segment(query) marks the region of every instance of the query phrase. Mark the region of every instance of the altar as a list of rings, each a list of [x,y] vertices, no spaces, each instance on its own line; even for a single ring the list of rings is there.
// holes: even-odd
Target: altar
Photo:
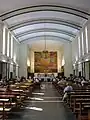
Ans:
[[[38,78],[42,81],[49,82],[53,80],[53,77],[54,79],[57,75],[57,73],[46,73],[48,74],[42,73],[38,73],[40,74],[36,73],[34,74],[36,78]]]

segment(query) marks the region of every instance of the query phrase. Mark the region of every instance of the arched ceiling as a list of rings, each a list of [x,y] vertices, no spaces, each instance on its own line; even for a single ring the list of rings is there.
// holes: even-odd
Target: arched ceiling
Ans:
[[[78,9],[75,8],[79,6],[72,7],[61,5],[53,5],[46,4],[48,5],[38,5],[25,7],[21,7],[17,9],[11,7],[11,10],[9,7],[9,9],[7,8],[8,11],[6,11],[2,9],[1,11],[3,11],[0,16],[1,20],[5,22],[8,26],[9,29],[13,32],[15,36],[19,41],[21,43],[28,43],[34,40],[48,39],[49,40],[58,40],[64,42],[72,42],[77,34],[85,23],[87,22],[90,15],[88,11],[87,13],[88,7],[87,5],[87,9],[83,7],[84,10]],[[27,1],[27,0],[22,0],[22,2]],[[13,6],[14,3],[11,2]],[[75,0],[72,2],[76,1],[78,0]],[[47,2],[48,4],[48,1],[46,0]],[[28,0],[29,5],[30,4]],[[67,0],[69,1],[71,0]]]

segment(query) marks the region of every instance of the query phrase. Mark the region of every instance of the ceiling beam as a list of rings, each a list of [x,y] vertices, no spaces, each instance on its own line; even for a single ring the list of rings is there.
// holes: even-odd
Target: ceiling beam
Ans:
[[[19,28],[30,25],[39,24],[44,23],[42,24],[48,23],[57,24],[66,26],[79,30],[81,29],[79,28],[83,28],[81,26],[76,24],[71,21],[71,23],[69,20],[69,22],[65,20],[49,19],[33,19],[35,20],[26,21],[18,23],[14,25],[9,26],[8,28],[12,31]]]
[[[76,35],[70,32],[59,29],[54,28],[56,29],[48,28],[42,28],[40,29],[28,30],[24,32],[17,34],[14,36],[17,38],[30,34],[41,32],[52,32],[64,34],[69,36],[75,38]]]
[[[51,35],[45,35],[45,37],[48,37],[59,38],[61,42],[62,41],[65,42],[63,41],[69,42],[73,42],[70,40],[59,36]],[[40,35],[40,36],[29,37],[29,38],[19,41],[21,43],[25,42],[30,40],[31,41],[34,39],[41,38],[39,37],[44,37],[44,35]]]
[[[36,5],[38,6],[34,6],[26,7],[22,8],[10,11],[0,15],[0,16],[2,19],[4,21],[8,19],[19,15],[33,12],[46,11],[52,11],[61,12],[73,15],[84,19],[88,20],[88,17],[86,16],[90,16],[90,14],[84,11],[69,7],[65,6],[51,5]]]

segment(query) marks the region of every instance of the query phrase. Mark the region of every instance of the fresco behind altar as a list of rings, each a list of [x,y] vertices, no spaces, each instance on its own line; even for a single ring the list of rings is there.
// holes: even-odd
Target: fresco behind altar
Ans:
[[[56,73],[57,71],[57,52],[45,52],[47,53],[41,52],[34,52],[34,72],[37,73]]]

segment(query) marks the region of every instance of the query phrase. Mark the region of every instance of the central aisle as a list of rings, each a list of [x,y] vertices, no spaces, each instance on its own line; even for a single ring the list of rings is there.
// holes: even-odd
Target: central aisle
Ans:
[[[45,82],[47,83],[42,83],[41,89],[39,90],[34,91],[33,94],[32,98],[29,98],[32,100],[28,100],[26,101],[27,105],[23,111],[21,113],[18,119],[18,120],[22,119],[23,120],[75,120],[74,116],[66,106],[65,108],[65,106],[61,99],[59,94],[52,84],[53,83],[51,83]]]

